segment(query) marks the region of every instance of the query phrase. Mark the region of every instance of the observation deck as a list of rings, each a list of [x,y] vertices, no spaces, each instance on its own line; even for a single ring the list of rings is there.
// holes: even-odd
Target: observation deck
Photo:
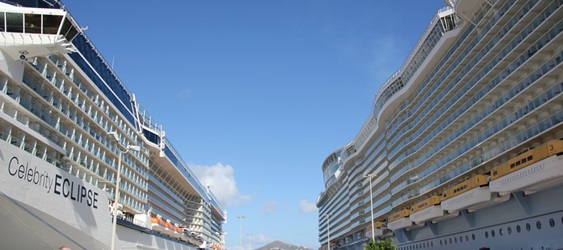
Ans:
[[[5,53],[16,60],[25,60],[29,58],[51,54],[58,52],[63,52],[68,53],[77,51],[71,43],[72,39],[81,31],[77,24],[65,10],[59,9],[25,8],[0,3],[5,12],[0,13],[0,45]]]

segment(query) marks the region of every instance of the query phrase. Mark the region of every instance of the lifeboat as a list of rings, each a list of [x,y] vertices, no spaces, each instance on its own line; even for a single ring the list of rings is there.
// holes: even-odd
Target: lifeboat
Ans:
[[[151,217],[150,222],[150,226],[151,230],[158,232],[163,232],[165,228],[165,224],[160,215],[155,216],[157,217]]]
[[[169,236],[173,236],[174,232],[174,226],[168,218],[165,223],[165,227],[163,233],[164,234]]]
[[[178,224],[174,224],[173,229],[173,235],[172,233],[171,237],[177,239],[181,239],[182,233],[182,232],[179,225]]]
[[[382,221],[378,221],[374,223],[374,227],[376,227],[372,230],[374,230],[374,236],[382,236],[387,228],[383,223]],[[371,238],[371,235],[370,236]]]
[[[190,237],[189,234],[190,233],[188,229],[186,227],[182,226],[179,227],[180,231],[181,234],[180,239],[185,242],[189,242]]]
[[[563,182],[563,149],[563,140],[552,140],[535,148],[533,148],[525,151],[506,162],[492,169],[490,187],[491,191],[497,192],[501,195],[506,195],[512,192],[522,191],[528,194],[547,189]]]
[[[437,218],[444,216],[444,210],[440,207],[441,200],[441,196],[437,195],[434,195],[424,200],[419,202],[412,207],[411,206],[409,219],[415,223],[421,223]]]
[[[459,210],[466,209],[470,212],[502,202],[506,201],[511,197],[507,196],[500,196],[496,193],[491,191],[489,187],[489,180],[487,175],[476,175],[446,190],[442,195],[441,209],[449,211],[450,213],[454,213]]]
[[[191,245],[196,245],[198,240],[197,239],[198,236],[197,233],[196,233],[192,231],[190,231],[189,234],[189,239],[190,237],[189,243],[193,244]]]
[[[387,228],[391,230],[396,230],[413,226],[413,222],[409,219],[410,210],[405,208],[400,211],[393,214],[388,218]]]

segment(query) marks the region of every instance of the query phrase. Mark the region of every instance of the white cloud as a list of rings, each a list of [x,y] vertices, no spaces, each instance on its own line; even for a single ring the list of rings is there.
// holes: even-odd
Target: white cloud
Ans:
[[[300,208],[300,211],[304,213],[309,213],[316,212],[317,210],[316,203],[308,200],[301,200],[299,204]]]
[[[224,206],[242,205],[251,199],[251,195],[244,195],[239,192],[234,176],[234,170],[232,166],[228,165],[224,165],[221,163],[216,163],[215,165],[209,166],[190,165],[190,167],[199,180],[204,185],[209,186],[212,192],[217,198],[220,204]]]

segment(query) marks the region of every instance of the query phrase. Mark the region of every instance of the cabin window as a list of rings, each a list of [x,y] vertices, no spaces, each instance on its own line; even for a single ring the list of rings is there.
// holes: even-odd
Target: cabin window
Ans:
[[[7,29],[8,32],[13,32],[22,33],[23,31],[23,14],[19,13],[6,13],[6,17]]]
[[[76,36],[78,32],[77,31],[69,20],[68,18],[64,20],[63,26],[60,34],[65,36],[65,38],[69,41],[70,41]]]
[[[516,161],[516,166],[519,166],[521,162],[519,160],[517,163]]]
[[[527,159],[525,158],[521,160],[522,164],[526,163],[527,161]]]
[[[43,33],[46,34],[57,34],[58,31],[61,23],[62,17],[63,16],[49,15],[43,15]]]
[[[528,162],[529,161],[533,160],[533,155],[531,155],[527,157]]]
[[[41,15],[33,14],[25,14],[25,33],[31,33],[40,34],[41,32],[41,24],[42,18],[41,20]]]
[[[1,32],[5,31],[5,21],[4,14],[5,14],[4,12],[0,12],[0,31],[3,31]]]
[[[514,168],[515,166],[515,164],[513,162],[510,166],[510,168]]]

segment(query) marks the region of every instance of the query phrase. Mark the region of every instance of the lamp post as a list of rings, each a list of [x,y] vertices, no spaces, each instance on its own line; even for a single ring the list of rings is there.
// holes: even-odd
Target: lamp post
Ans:
[[[247,233],[248,246],[249,250],[251,249],[250,241],[250,237],[252,234],[251,233]]]
[[[119,153],[118,152],[118,157],[117,176],[115,184],[115,194],[113,207],[112,212],[113,219],[112,224],[112,231],[111,250],[115,249],[116,230],[117,212],[117,206],[119,199],[119,194],[120,188],[119,188],[121,176],[121,160],[123,153],[129,152],[129,150],[137,151],[141,150],[139,146],[131,145],[127,145],[129,146],[124,147],[124,150],[118,149]],[[119,142],[119,138],[116,132],[111,132],[107,134],[110,135],[110,140],[113,140],[119,147],[123,147]]]
[[[245,219],[245,216],[237,216],[238,219],[240,219],[240,246],[241,250],[243,250],[243,234],[242,232],[243,228],[242,230],[243,219]]]
[[[374,175],[370,174],[366,174],[365,177],[368,178],[369,178],[369,182],[370,198],[370,207],[371,215],[372,239],[375,244],[375,235],[374,230],[375,230],[374,226],[373,209],[373,204],[372,187],[372,178],[375,177]]]
[[[331,214],[325,214],[325,215],[327,218],[327,249],[330,250],[330,218]]]

